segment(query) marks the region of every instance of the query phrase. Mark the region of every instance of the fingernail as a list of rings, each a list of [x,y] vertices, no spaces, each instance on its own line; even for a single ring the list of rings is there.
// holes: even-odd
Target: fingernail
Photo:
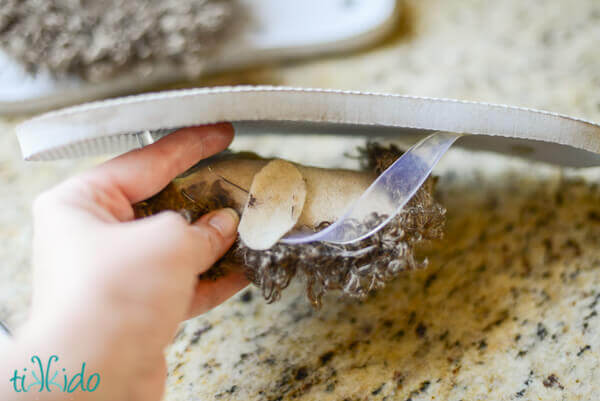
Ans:
[[[236,211],[230,208],[225,208],[213,213],[208,222],[209,226],[210,225],[219,231],[223,237],[228,237],[233,236],[236,232],[239,219],[238,215]]]

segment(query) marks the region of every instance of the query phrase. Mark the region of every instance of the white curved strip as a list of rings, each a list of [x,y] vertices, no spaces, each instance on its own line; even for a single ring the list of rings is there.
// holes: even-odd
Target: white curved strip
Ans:
[[[128,134],[161,129],[229,121],[255,121],[260,120],[316,122],[415,128],[469,134],[497,135],[514,138],[531,139],[567,145],[600,154],[600,125],[591,122],[554,113],[510,106],[446,99],[319,89],[261,86],[237,86],[171,91],[139,95],[86,104],[48,113],[24,122],[16,128],[23,155],[27,160],[49,160],[65,156],[87,155],[101,152],[107,137],[113,137],[122,144],[120,151],[130,150],[131,143]],[[111,151],[120,147],[111,142]],[[63,148],[69,148],[68,155],[63,152]]]

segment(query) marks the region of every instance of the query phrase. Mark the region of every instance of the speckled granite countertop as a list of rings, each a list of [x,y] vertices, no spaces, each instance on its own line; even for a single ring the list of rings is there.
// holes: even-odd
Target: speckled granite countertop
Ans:
[[[425,400],[434,399],[463,400],[594,400],[600,392],[600,177],[600,170],[572,171],[489,154],[452,149],[437,169],[439,199],[448,208],[447,238],[422,251],[430,260],[428,269],[403,275],[382,290],[361,302],[329,295],[320,311],[312,309],[297,283],[287,290],[280,302],[268,306],[252,287],[206,315],[185,323],[168,353],[169,373],[166,400]],[[594,0],[567,3],[557,0],[543,2],[458,0],[417,0],[407,3],[397,35],[373,50],[338,58],[271,67],[212,78],[209,83],[263,83],[394,92],[500,102],[547,109],[600,121],[600,3]],[[22,321],[27,309],[31,231],[29,209],[33,196],[46,187],[98,160],[26,165],[20,161],[10,121],[0,121],[0,179],[3,189],[0,199],[0,316],[15,325]],[[235,147],[322,165],[340,165],[342,151],[352,149],[359,141],[340,138],[266,138],[236,138]]]

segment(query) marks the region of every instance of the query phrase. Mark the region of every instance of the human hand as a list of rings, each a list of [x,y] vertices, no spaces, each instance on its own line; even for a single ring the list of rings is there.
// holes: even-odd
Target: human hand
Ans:
[[[172,339],[180,321],[206,311],[224,301],[248,283],[242,273],[232,273],[213,282],[198,281],[197,277],[222,256],[235,240],[238,220],[235,211],[228,209],[210,213],[191,225],[173,211],[134,221],[132,205],[157,193],[176,176],[200,160],[227,148],[233,137],[233,128],[229,123],[209,126],[182,129],[145,148],[130,152],[68,180],[39,196],[34,206],[34,279],[31,315],[16,341],[28,354],[22,362],[27,363],[33,352],[60,355],[60,366],[73,366],[75,372],[86,361],[88,369],[99,373],[102,381],[96,392],[70,395],[80,399],[160,400],[164,389],[166,368],[163,351]]]

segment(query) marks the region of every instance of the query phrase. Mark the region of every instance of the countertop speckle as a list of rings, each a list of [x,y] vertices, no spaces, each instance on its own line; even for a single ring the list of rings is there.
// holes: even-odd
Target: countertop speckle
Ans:
[[[321,310],[314,310],[303,295],[301,283],[293,283],[278,303],[267,305],[254,288],[248,288],[213,311],[185,323],[167,353],[169,372],[166,400],[433,400],[594,400],[600,391],[600,206],[600,169],[576,171],[485,153],[476,153],[454,148],[435,171],[440,177],[437,196],[449,211],[446,238],[420,251],[429,261],[429,268],[403,275],[362,302],[329,294]],[[393,37],[370,50],[337,57],[282,64],[213,77],[198,84],[273,84],[378,91],[488,101],[546,109],[600,121],[600,3],[594,0],[541,2],[465,0],[416,0],[403,2],[400,27]],[[25,319],[29,297],[31,224],[29,208],[35,194],[67,176],[99,161],[91,160],[30,164],[21,162],[13,132],[14,120],[0,120],[0,182],[5,189],[0,197],[0,317],[15,326]],[[234,147],[321,165],[349,164],[341,154],[354,148],[360,141],[346,138],[288,138],[272,137],[237,138]]]

